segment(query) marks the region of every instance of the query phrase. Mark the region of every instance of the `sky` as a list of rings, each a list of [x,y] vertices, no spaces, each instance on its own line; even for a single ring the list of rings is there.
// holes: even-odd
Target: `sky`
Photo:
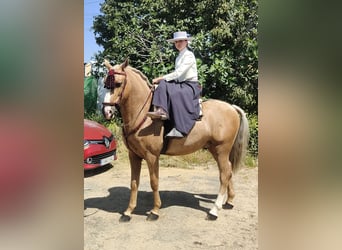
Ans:
[[[93,20],[94,16],[96,16],[100,14],[100,3],[104,3],[104,0],[84,0],[84,62],[88,62],[90,61],[92,56],[99,51],[101,51],[104,49],[95,43],[95,37],[93,31],[91,27],[93,24]]]

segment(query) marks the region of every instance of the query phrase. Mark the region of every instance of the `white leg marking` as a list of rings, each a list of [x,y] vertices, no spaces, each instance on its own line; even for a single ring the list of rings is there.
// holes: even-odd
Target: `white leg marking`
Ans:
[[[223,194],[218,194],[217,198],[213,207],[210,211],[209,213],[213,215],[218,216],[218,212],[221,208],[222,209],[223,202],[226,201],[227,197],[227,193],[226,192]]]

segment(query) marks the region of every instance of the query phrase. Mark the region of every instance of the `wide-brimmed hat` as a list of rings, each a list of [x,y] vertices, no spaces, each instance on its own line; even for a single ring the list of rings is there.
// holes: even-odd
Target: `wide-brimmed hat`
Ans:
[[[173,39],[169,39],[166,41],[171,42],[173,42],[181,40],[185,40],[190,41],[193,39],[189,34],[186,33],[188,32],[180,31],[179,32],[175,32],[173,35]]]

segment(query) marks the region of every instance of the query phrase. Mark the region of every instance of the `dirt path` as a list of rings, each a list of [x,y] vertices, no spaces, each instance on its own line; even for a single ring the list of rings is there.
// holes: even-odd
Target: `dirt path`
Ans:
[[[160,168],[160,195],[163,203],[159,220],[155,222],[146,222],[146,212],[151,209],[153,203],[147,167],[143,165],[138,197],[138,204],[132,219],[129,223],[119,223],[120,214],[127,208],[129,196],[130,170],[128,165],[123,165],[116,161],[113,167],[84,178],[84,250],[140,249],[161,249],[165,250],[172,249],[258,249],[257,233],[258,229],[258,195],[257,168],[242,168],[233,178],[236,195],[234,201],[235,207],[231,210],[220,210],[219,217],[216,221],[205,221],[206,214],[212,206],[217,194],[219,186],[217,166],[209,166],[192,169]]]

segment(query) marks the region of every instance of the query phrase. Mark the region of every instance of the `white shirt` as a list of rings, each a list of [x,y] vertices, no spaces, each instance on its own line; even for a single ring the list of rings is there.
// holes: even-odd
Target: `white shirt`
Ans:
[[[194,54],[189,50],[185,47],[182,51],[181,50],[175,61],[175,71],[169,74],[163,76],[163,77],[166,81],[177,80],[180,82],[187,81],[197,81],[198,79],[196,60]]]

